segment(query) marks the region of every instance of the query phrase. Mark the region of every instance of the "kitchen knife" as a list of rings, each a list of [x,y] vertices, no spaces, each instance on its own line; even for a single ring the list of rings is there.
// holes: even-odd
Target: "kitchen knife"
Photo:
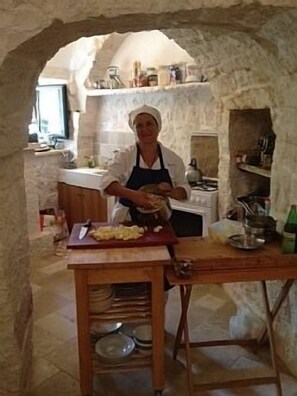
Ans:
[[[79,234],[79,240],[81,240],[86,236],[88,232],[90,227],[91,227],[91,221],[89,218],[81,227]]]

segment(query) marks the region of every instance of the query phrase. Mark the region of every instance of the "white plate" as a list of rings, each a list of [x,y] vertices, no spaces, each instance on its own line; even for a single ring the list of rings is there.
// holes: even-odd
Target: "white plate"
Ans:
[[[99,357],[101,357],[104,359],[117,359],[127,357],[131,354],[135,347],[135,343],[134,343],[133,339],[123,334],[113,334],[102,337],[99,341],[96,342],[95,346],[95,350]]]
[[[34,149],[35,152],[40,152],[49,151],[52,149],[49,147],[46,147],[42,148]]]
[[[103,323],[93,322],[90,327],[90,331],[94,333],[101,334],[106,334],[111,333],[119,329],[122,325],[122,323],[121,322],[113,323]]]

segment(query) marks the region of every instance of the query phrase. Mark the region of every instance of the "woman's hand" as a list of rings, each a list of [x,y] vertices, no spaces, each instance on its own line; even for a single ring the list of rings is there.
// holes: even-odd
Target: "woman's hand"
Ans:
[[[133,191],[129,199],[138,207],[141,207],[145,209],[152,209],[153,207],[150,199],[149,198],[149,194],[143,191],[137,190],[131,190],[131,192]]]
[[[158,184],[158,192],[162,193],[160,194],[168,195],[173,189],[171,185],[172,184],[170,184],[166,182],[162,182]]]
[[[173,188],[169,183],[163,182],[158,185],[158,189],[159,189],[161,194],[177,200],[184,200],[187,198],[187,194],[184,188],[180,187]]]

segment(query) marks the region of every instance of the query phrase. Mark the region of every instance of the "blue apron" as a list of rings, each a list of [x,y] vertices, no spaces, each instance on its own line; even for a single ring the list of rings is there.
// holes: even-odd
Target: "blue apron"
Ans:
[[[134,190],[138,190],[141,187],[148,184],[158,184],[162,182],[168,182],[172,187],[172,181],[167,168],[165,168],[162,154],[160,146],[158,144],[158,155],[160,162],[161,169],[156,170],[140,168],[140,149],[137,143],[137,150],[136,163],[126,184],[126,187]],[[136,223],[141,220],[141,215],[133,205],[132,202],[126,199],[120,198],[119,202],[124,205],[130,207],[130,212],[131,220]],[[164,275],[164,291],[169,290],[171,287],[168,282],[166,277]],[[172,247],[168,245],[169,252],[172,257],[174,254]]]
[[[140,149],[137,143],[137,148],[136,163],[132,170],[131,174],[125,186],[130,189],[137,190],[142,187],[149,184],[158,184],[162,182],[168,182],[172,187],[172,181],[168,171],[169,170],[165,168],[162,154],[159,144],[157,149],[158,151],[158,155],[160,162],[161,168],[157,170],[141,168],[139,165],[140,163]],[[133,204],[131,201],[124,198],[120,198],[119,202],[125,206],[130,207],[130,213],[135,211],[133,209]]]

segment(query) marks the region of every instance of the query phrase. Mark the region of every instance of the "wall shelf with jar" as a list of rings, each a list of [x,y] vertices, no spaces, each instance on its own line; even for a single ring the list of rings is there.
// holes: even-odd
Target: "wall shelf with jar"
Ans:
[[[208,85],[210,82],[187,82],[189,83],[176,84],[172,85],[160,86],[150,86],[130,88],[110,89],[101,89],[103,88],[95,89],[87,89],[87,96],[101,96],[116,95],[136,93],[144,93],[163,92],[171,90],[189,88],[201,85]]]

